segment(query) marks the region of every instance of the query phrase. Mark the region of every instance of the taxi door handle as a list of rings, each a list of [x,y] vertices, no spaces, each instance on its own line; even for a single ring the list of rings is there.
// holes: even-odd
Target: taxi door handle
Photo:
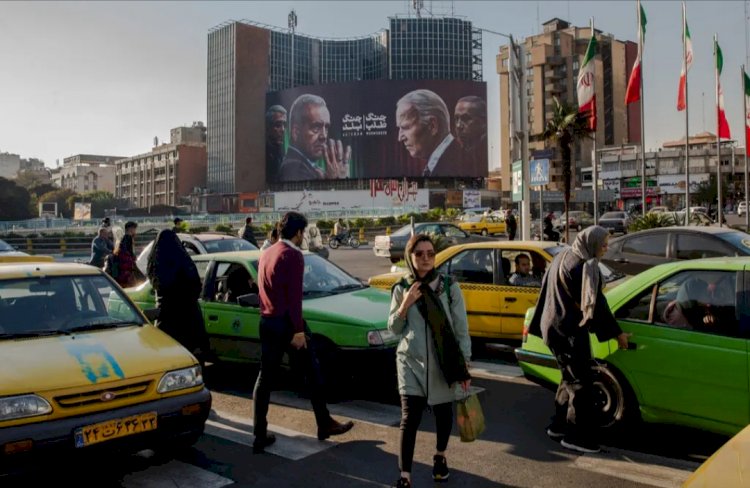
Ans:
[[[517,298],[513,297],[506,297],[503,299],[507,302],[516,302],[517,300]]]
[[[219,319],[218,315],[209,315],[208,318],[211,321],[215,321]]]

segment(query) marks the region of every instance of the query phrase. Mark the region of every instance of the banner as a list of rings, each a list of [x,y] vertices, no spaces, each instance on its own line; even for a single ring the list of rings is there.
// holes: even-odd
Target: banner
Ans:
[[[91,203],[86,203],[76,202],[74,205],[74,213],[73,220],[87,220],[91,219]]]
[[[486,84],[481,82],[444,80],[372,80],[308,86],[268,93],[266,97],[266,165],[268,181],[275,182],[321,180],[349,178],[430,177],[487,177],[488,170]]]
[[[385,208],[398,208],[406,210],[423,212],[429,210],[429,189],[416,189],[416,184],[398,188],[399,180],[394,180],[396,184],[396,190],[389,184],[371,186],[371,190],[317,191],[308,191],[274,192],[274,211],[280,212],[293,211],[304,213],[309,212]]]
[[[481,190],[463,190],[463,208],[466,209],[477,208],[481,206]]]

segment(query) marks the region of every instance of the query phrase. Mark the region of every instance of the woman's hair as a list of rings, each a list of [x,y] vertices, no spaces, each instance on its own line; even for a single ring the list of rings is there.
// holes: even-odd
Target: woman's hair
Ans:
[[[268,235],[268,239],[270,240],[274,240],[278,239],[279,235],[278,223],[269,231]]]

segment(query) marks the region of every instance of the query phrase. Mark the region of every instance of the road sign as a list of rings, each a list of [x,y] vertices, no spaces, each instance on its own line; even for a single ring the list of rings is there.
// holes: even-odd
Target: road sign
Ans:
[[[523,161],[518,161],[512,162],[512,202],[519,202],[523,200]]]
[[[530,186],[541,186],[549,184],[549,159],[535,159],[530,161]]]

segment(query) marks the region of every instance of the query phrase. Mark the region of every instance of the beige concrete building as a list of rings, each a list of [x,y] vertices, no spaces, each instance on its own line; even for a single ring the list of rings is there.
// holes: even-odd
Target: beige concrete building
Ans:
[[[60,187],[72,190],[77,193],[86,193],[92,191],[103,191],[114,193],[115,187],[115,168],[114,163],[123,156],[78,154],[64,159],[64,163],[59,172],[53,179]]]
[[[165,205],[174,206],[189,204],[189,196],[195,187],[206,187],[207,157],[205,138],[205,127],[193,125],[193,127],[182,127],[170,130],[171,142],[153,148],[150,152],[116,161],[115,196],[119,198],[128,199],[134,207],[146,208],[155,205]]]
[[[0,177],[11,179],[15,179],[20,168],[21,160],[20,155],[3,152],[4,153],[0,153]]]
[[[546,158],[551,160],[549,190],[562,190],[562,167],[556,149],[552,144],[542,139],[542,135],[553,111],[555,97],[575,107],[577,103],[576,85],[580,64],[583,60],[591,34],[591,29],[572,26],[567,22],[556,18],[543,24],[543,33],[529,37],[520,42],[525,54],[522,60],[526,81],[527,110],[529,125],[529,158]],[[596,138],[598,147],[635,143],[640,141],[640,130],[637,103],[626,107],[624,101],[628,77],[637,52],[637,44],[630,41],[619,41],[597,29],[598,52],[594,60],[598,120]],[[505,191],[504,196],[508,199],[511,186],[510,172],[512,160],[510,127],[511,111],[509,107],[509,45],[501,47],[497,59],[497,71],[500,76],[500,136],[502,143],[500,154],[502,187]],[[591,167],[592,142],[586,142],[573,149],[574,173],[573,189],[581,186],[581,168]]]

